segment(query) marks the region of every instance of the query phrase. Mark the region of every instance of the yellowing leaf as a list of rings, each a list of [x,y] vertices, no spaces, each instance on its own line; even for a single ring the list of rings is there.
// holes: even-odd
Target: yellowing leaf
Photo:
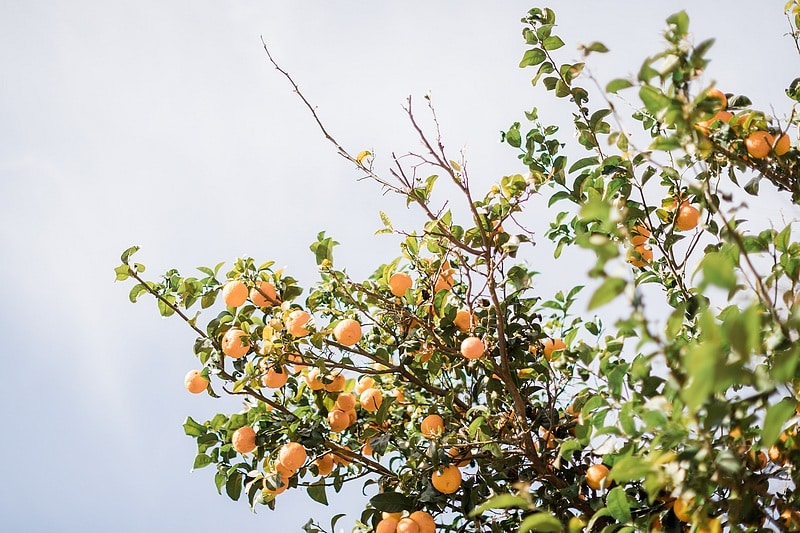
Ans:
[[[356,162],[357,160],[358,164],[363,164],[363,160],[372,155],[370,151],[366,150],[362,150],[364,151],[359,152],[356,157]]]

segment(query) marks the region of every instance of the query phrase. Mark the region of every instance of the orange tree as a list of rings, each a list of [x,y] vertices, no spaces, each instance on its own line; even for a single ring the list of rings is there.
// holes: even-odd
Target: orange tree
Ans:
[[[197,442],[196,469],[213,465],[216,488],[231,497],[274,508],[283,491],[304,488],[312,499],[324,503],[348,481],[362,477],[373,493],[355,531],[719,531],[798,530],[800,526],[798,403],[800,304],[800,248],[789,225],[760,227],[744,220],[762,184],[787,198],[792,209],[800,200],[800,155],[791,138],[798,121],[795,114],[779,118],[753,108],[746,96],[702,85],[711,40],[694,43],[688,38],[688,17],[683,11],[667,19],[666,50],[646,59],[634,79],[616,79],[591,94],[584,63],[560,63],[554,12],[536,7],[523,18],[526,47],[521,63],[553,97],[572,101],[575,137],[543,124],[535,108],[501,135],[527,168],[527,173],[501,177],[484,195],[472,189],[464,160],[447,155],[436,125],[430,134],[419,123],[408,101],[406,112],[425,149],[393,160],[385,177],[368,151],[352,155],[330,135],[303,94],[297,92],[328,140],[358,171],[418,208],[425,221],[417,230],[396,230],[385,215],[383,232],[401,234],[400,257],[380,265],[366,281],[354,281],[332,260],[335,241],[322,232],[311,246],[321,279],[306,290],[272,263],[241,257],[222,275],[220,265],[188,278],[172,269],[157,281],[146,280],[132,248],[123,254],[116,278],[134,280],[131,301],[145,293],[155,296],[161,314],[179,316],[198,334],[194,347],[198,367],[186,376],[187,391],[242,396],[246,409],[200,422],[188,417],[184,428]],[[547,197],[549,206],[560,206],[547,233],[558,257],[568,246],[589,250],[590,294],[566,280],[551,298],[538,291],[524,257],[533,235],[524,229],[527,202],[534,196]],[[218,311],[205,325],[187,310],[197,305]],[[434,188],[444,181],[452,210],[436,204]],[[618,92],[636,107],[631,115],[617,112]],[[584,57],[608,51],[600,42],[582,46]],[[785,6],[795,28],[800,18],[800,3]],[[573,304],[582,297],[592,314],[576,314]],[[786,90],[789,99],[800,102],[800,82]],[[324,531],[309,521],[306,531]]]

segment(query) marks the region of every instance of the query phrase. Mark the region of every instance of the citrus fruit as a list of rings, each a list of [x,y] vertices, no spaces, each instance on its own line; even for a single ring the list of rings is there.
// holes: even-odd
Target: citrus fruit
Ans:
[[[788,152],[791,147],[791,141],[788,135],[782,133],[775,142],[774,151],[777,156],[781,156]]]
[[[310,331],[305,327],[310,319],[310,314],[302,310],[293,310],[288,316],[285,323],[287,331],[295,337],[301,337],[307,335]]]
[[[240,328],[231,328],[224,334],[221,345],[223,353],[234,359],[242,358],[249,350],[249,342],[242,339],[247,336]]]
[[[470,330],[471,326],[472,326],[473,318],[471,314],[468,310],[462,309],[457,312],[455,317],[453,321],[454,325],[463,333],[465,333]]]
[[[653,258],[653,252],[651,247],[645,244],[636,246],[628,252],[628,260],[634,267],[645,267]]]
[[[419,533],[435,533],[436,525],[434,520],[432,516],[428,513],[424,511],[416,511],[412,513],[407,517],[416,522],[419,527]]]
[[[314,461],[320,476],[325,476],[331,473],[335,465],[334,463],[334,459],[332,454],[326,454],[319,457]]]
[[[554,352],[566,349],[566,345],[563,340],[559,339],[546,339],[543,343],[543,352],[544,356],[548,361],[552,360]]]
[[[201,371],[196,369],[188,372],[185,378],[185,389],[191,393],[196,394],[206,391],[209,381],[201,375]]]
[[[382,519],[391,518],[393,518],[398,521],[403,518],[403,512],[384,512],[386,511],[382,512]]]
[[[410,518],[402,518],[398,523],[396,527],[396,533],[419,533],[420,531],[419,525],[413,520]]]
[[[350,419],[348,415],[345,411],[338,409],[334,409],[329,412],[327,419],[331,428],[331,431],[338,433],[344,431],[350,424]]]
[[[305,380],[308,386],[312,390],[322,390],[325,386],[324,382],[320,379],[320,372],[318,368],[314,367],[309,370],[305,377]]]
[[[382,519],[375,528],[375,533],[396,533],[397,527],[399,521],[392,517]]]
[[[716,88],[710,88],[704,92],[707,98],[711,98],[719,101],[719,106],[722,110],[727,108],[727,97],[724,92]]]
[[[745,146],[749,155],[756,159],[761,159],[768,156],[772,147],[773,141],[773,137],[769,132],[763,131],[755,131],[748,136],[745,140]]]
[[[482,340],[474,336],[470,336],[463,340],[460,347],[460,352],[464,358],[473,360],[478,359],[485,353],[485,346]]]
[[[270,367],[263,378],[263,385],[269,388],[279,388],[286,384],[289,374],[283,366]]]
[[[683,202],[677,210],[675,220],[675,225],[678,230],[683,231],[691,230],[698,225],[699,217],[699,210],[687,202]]]
[[[250,298],[254,305],[260,308],[272,306],[279,302],[276,290],[272,283],[265,281],[260,281],[250,292]]]
[[[290,442],[283,445],[280,450],[278,460],[282,465],[288,469],[295,471],[301,467],[305,462],[308,454],[302,444],[295,442]]]
[[[233,448],[238,452],[242,454],[252,452],[256,447],[255,438],[256,440],[256,431],[250,426],[243,426],[235,431],[232,436],[231,441]]]
[[[675,516],[679,521],[684,522],[689,522],[691,519],[691,514],[689,510],[693,502],[692,498],[687,500],[680,498],[674,501],[673,508],[673,512]]]
[[[420,431],[425,437],[434,438],[444,432],[444,421],[440,415],[432,414],[425,417],[420,424]]]
[[[697,122],[695,126],[697,130],[707,136],[710,131],[710,129],[713,124],[719,121],[724,123],[728,123],[733,116],[733,114],[727,111],[718,111],[712,118],[704,121]]]
[[[462,480],[461,473],[458,467],[454,465],[449,465],[440,470],[436,470],[432,473],[431,480],[433,487],[440,492],[446,494],[451,494],[457,491],[461,484]]]
[[[222,289],[222,297],[227,307],[238,307],[244,304],[247,299],[248,291],[244,283],[238,280],[232,280],[225,283]]]
[[[420,363],[424,363],[428,362],[431,358],[435,350],[428,348],[424,348],[417,352],[415,356]]]
[[[362,447],[361,453],[365,456],[372,456],[374,451],[370,443],[370,439],[366,439]]]
[[[357,413],[355,409],[351,408],[352,409],[345,410],[345,411],[349,418],[349,421],[350,425],[354,425],[357,420]]]
[[[366,411],[371,412],[377,411],[382,403],[382,395],[381,391],[375,388],[369,388],[360,394],[359,401],[361,405]]]
[[[333,333],[337,342],[346,346],[351,346],[357,343],[360,339],[362,335],[361,325],[356,320],[347,318],[341,321],[335,326]]]
[[[595,490],[599,490],[609,473],[609,468],[602,464],[599,463],[589,466],[586,473],[586,481],[589,486],[590,487]]]
[[[369,376],[362,376],[357,382],[355,386],[354,390],[357,394],[361,394],[366,390],[375,386],[375,382],[373,378]]]
[[[281,477],[281,485],[274,489],[270,488],[267,483],[267,478],[264,478],[262,482],[262,488],[268,493],[274,496],[282,493],[288,488],[289,480]]]
[[[354,408],[356,404],[356,398],[354,394],[350,393],[340,393],[337,397],[335,404],[336,407],[343,410],[343,411],[347,411]]]
[[[463,467],[470,464],[471,460],[469,456],[470,451],[466,450],[463,451],[456,447],[452,447],[448,450],[447,455],[451,458],[457,460],[455,464],[459,467]]]
[[[407,290],[413,286],[413,280],[407,273],[399,272],[391,276],[388,283],[390,288],[391,293],[395,296],[400,297],[404,296]]]
[[[638,246],[646,244],[650,235],[650,231],[644,226],[640,224],[632,228],[631,233],[632,235],[631,242],[634,246]]]
[[[339,392],[345,389],[346,382],[346,378],[341,372],[331,375],[332,381],[329,383],[325,383],[324,386],[325,390],[329,392]]]

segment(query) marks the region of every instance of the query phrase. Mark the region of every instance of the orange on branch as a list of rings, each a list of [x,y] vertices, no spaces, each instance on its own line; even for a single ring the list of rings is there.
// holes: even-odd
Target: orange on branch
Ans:
[[[408,289],[410,289],[413,285],[413,280],[409,274],[402,272],[397,272],[391,276],[388,283],[391,292],[394,296],[401,297],[405,295]]]
[[[256,447],[255,438],[256,440],[256,431],[250,426],[243,426],[235,431],[232,436],[231,441],[233,448],[239,453],[244,454],[252,452]]]
[[[690,508],[693,503],[693,498],[687,499],[680,498],[674,501],[673,508],[673,512],[676,518],[680,521],[685,523],[691,521],[691,515]]]
[[[419,533],[435,533],[436,527],[435,521],[432,516],[428,513],[424,511],[415,511],[409,515],[409,518],[415,522],[416,522],[419,527]]]
[[[320,376],[320,370],[315,367],[311,368],[305,376],[306,383],[311,390],[320,390],[324,389],[325,385]]]
[[[347,411],[355,408],[356,402],[356,398],[354,394],[350,393],[346,393],[342,392],[337,397],[335,402],[335,406],[344,411]]]
[[[250,346],[249,341],[242,339],[248,337],[240,328],[231,328],[224,334],[221,345],[223,353],[234,359],[242,358],[249,350]]]
[[[209,381],[201,375],[201,371],[196,369],[188,372],[185,377],[185,389],[191,393],[197,394],[206,390],[209,384]]]
[[[723,110],[727,108],[727,97],[724,92],[716,88],[710,88],[704,92],[707,98],[715,99],[719,101],[719,108],[723,109]]]
[[[368,388],[361,393],[359,399],[362,408],[369,412],[374,412],[378,410],[382,403],[383,399],[381,391],[375,388]]]
[[[278,388],[282,387],[287,383],[289,375],[287,371],[284,367],[278,365],[274,367],[269,368],[263,379],[264,386],[271,388]]]
[[[775,141],[775,145],[773,149],[776,155],[780,157],[788,152],[791,147],[791,140],[789,136],[785,133],[781,133],[777,140]]]
[[[432,414],[425,417],[420,424],[420,430],[423,435],[428,438],[434,438],[440,435],[444,432],[444,421],[442,417],[437,414]]]
[[[296,337],[302,337],[309,334],[309,330],[305,327],[308,323],[311,317],[308,312],[301,310],[293,310],[288,316],[285,323],[286,328],[289,333]]]
[[[420,533],[420,529],[418,524],[410,518],[403,518],[399,520],[396,529],[396,533]]]
[[[675,217],[675,225],[678,230],[683,231],[691,230],[698,225],[700,213],[698,209],[687,202],[683,202],[678,208]]]
[[[336,341],[345,346],[351,346],[357,343],[360,339],[362,335],[361,325],[356,320],[348,318],[341,321],[335,326],[333,333]]]
[[[256,285],[250,292],[250,298],[254,305],[260,308],[270,307],[279,303],[276,290],[272,283],[265,281],[259,281]]]
[[[457,491],[461,484],[462,480],[460,469],[454,465],[448,465],[439,470],[435,470],[431,476],[431,481],[434,488],[440,492],[446,494],[451,494]]]
[[[222,290],[222,297],[227,307],[238,307],[244,304],[248,296],[248,290],[245,284],[238,280],[232,280],[224,283]]]
[[[764,131],[755,131],[748,136],[745,140],[745,146],[749,155],[756,159],[762,159],[767,157],[772,149],[773,139],[772,135],[768,132]]]
[[[563,340],[559,339],[546,339],[543,343],[543,352],[544,356],[548,361],[552,360],[554,353],[558,351],[566,349],[566,345]]]
[[[703,134],[708,135],[710,131],[712,125],[719,121],[727,124],[733,116],[733,114],[727,111],[718,111],[712,118],[704,121],[700,121],[696,123],[695,128]]]
[[[295,471],[302,467],[305,462],[307,457],[307,453],[303,445],[297,442],[290,442],[285,444],[280,448],[278,461],[286,468]]]
[[[326,454],[317,458],[314,462],[317,468],[318,474],[321,476],[325,476],[331,473],[335,465],[333,455],[331,454]]]
[[[628,252],[627,260],[635,267],[645,267],[653,258],[653,252],[650,246],[646,244],[642,244],[634,247],[633,249]]]
[[[366,390],[370,388],[374,387],[375,383],[374,379],[369,376],[362,376],[357,382],[354,389],[355,393],[360,394]]]
[[[331,428],[331,431],[338,433],[343,431],[349,427],[350,423],[350,419],[348,415],[345,411],[338,409],[334,409],[329,412],[327,419]]]
[[[383,519],[376,525],[375,529],[375,533],[396,533],[397,527],[399,520],[393,517],[388,517]]]
[[[333,380],[329,383],[324,384],[325,390],[329,392],[339,392],[344,390],[346,384],[346,380],[345,376],[341,372],[337,372],[331,376]]]
[[[595,490],[599,490],[609,473],[609,469],[605,465],[598,463],[592,465],[587,469],[586,476],[586,481],[589,486],[590,487]]]
[[[481,358],[485,352],[486,348],[482,340],[471,335],[463,340],[460,347],[460,352],[462,356],[468,359],[473,360]]]
[[[471,329],[473,321],[473,315],[468,311],[470,310],[462,309],[457,312],[455,317],[452,323],[463,333],[465,333]]]

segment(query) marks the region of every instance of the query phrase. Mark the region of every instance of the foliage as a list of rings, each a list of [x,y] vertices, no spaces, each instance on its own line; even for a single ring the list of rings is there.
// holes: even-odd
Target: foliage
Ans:
[[[300,300],[304,288],[269,261],[258,266],[252,258],[240,258],[222,277],[221,266],[200,269],[201,277],[184,277],[172,269],[158,281],[146,281],[129,248],[116,271],[118,280],[134,279],[131,302],[146,292],[155,296],[162,315],[178,315],[198,333],[193,350],[215,390],[243,397],[245,410],[199,422],[188,417],[184,429],[198,444],[195,469],[214,465],[217,490],[274,509],[279,486],[304,487],[312,499],[324,503],[348,481],[364,477],[375,494],[355,529],[366,532],[381,520],[381,512],[425,510],[436,516],[440,531],[719,531],[797,530],[800,526],[798,403],[800,376],[800,247],[789,225],[764,227],[746,220],[751,205],[766,201],[760,183],[800,203],[800,151],[780,141],[799,122],[794,113],[784,120],[753,109],[747,96],[728,93],[722,100],[700,82],[713,41],[690,42],[688,14],[679,12],[667,19],[666,50],[646,59],[634,79],[616,79],[592,94],[585,63],[560,63],[554,11],[535,7],[523,18],[526,50],[519,66],[534,69],[533,83],[574,104],[575,147],[534,109],[501,134],[530,173],[504,176],[482,196],[472,189],[465,162],[448,156],[437,129],[430,135],[419,125],[409,99],[406,112],[426,151],[393,159],[388,178],[376,173],[373,153],[349,154],[322,126],[313,106],[298,93],[334,147],[362,173],[418,208],[426,222],[417,230],[397,230],[383,212],[383,232],[402,235],[401,256],[377,267],[368,280],[354,281],[332,258],[336,242],[322,232],[311,246],[321,277]],[[527,203],[538,194],[558,208],[547,234],[558,258],[569,247],[585,249],[596,259],[588,270],[591,295],[569,280],[550,298],[533,285],[536,273],[522,260],[534,237],[524,226]],[[278,294],[261,308],[251,302],[221,309],[204,327],[187,314],[190,307],[215,308],[223,283],[237,279],[251,288],[266,280]],[[379,406],[360,396],[354,421],[341,431],[331,427],[338,396],[364,385],[367,376],[383,396]],[[279,448],[289,441],[303,444],[309,459],[288,479],[276,470]],[[463,482],[453,494],[438,491],[431,476],[449,464],[459,466]],[[234,431],[247,424],[257,431],[255,451],[238,453],[230,442]],[[249,353],[238,359],[223,355],[221,338],[237,327]],[[346,318],[361,323],[364,334],[354,345],[337,339],[333,329]],[[291,372],[286,385],[270,390],[261,380],[271,367]],[[311,313],[307,335],[293,331],[287,322],[296,309]],[[472,360],[461,355],[462,341],[474,337],[482,342],[486,353]],[[420,422],[431,413],[443,417],[443,431],[422,432]],[[619,94],[641,103],[628,118],[618,111]],[[434,187],[447,187],[453,208],[436,206]],[[313,460],[333,454],[338,466],[327,476]],[[410,274],[414,285],[397,292],[392,284],[396,273]],[[602,316],[576,314],[574,305],[581,297]],[[598,42],[581,47],[584,57],[609,51]],[[794,29],[800,21],[800,2],[786,5]],[[758,135],[769,140],[762,155],[751,146]],[[799,102],[797,82],[787,89],[787,96]],[[339,372],[347,377],[342,393],[335,384]],[[322,526],[309,521],[306,531],[322,531]]]

